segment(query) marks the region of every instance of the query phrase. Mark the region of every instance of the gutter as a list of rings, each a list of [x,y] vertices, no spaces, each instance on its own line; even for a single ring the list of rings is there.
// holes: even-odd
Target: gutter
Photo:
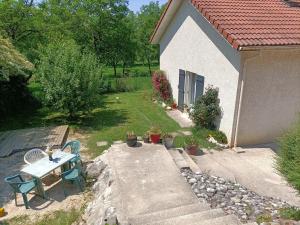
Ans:
[[[296,44],[292,45],[277,45],[261,46],[241,46],[236,50],[243,51],[250,51],[267,50],[276,50],[293,49],[300,49],[300,44]]]
[[[236,107],[234,117],[234,122],[232,130],[231,140],[230,147],[235,148],[237,147],[238,139],[239,128],[240,122],[241,110],[243,101],[244,93],[245,82],[246,76],[247,62],[261,55],[261,51],[256,51],[256,52],[253,56],[247,57],[249,58],[244,59],[245,56],[242,55],[242,63],[241,72],[239,77],[239,81],[237,93]],[[256,49],[259,50],[261,49]]]

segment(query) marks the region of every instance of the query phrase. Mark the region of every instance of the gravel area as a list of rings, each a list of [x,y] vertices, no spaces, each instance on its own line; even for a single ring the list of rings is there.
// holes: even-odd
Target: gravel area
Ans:
[[[283,208],[292,207],[287,203],[279,199],[269,197],[261,196],[256,193],[251,191],[239,184],[234,182],[228,181],[222,178],[210,175],[206,173],[195,173],[189,169],[182,169],[181,172],[182,176],[186,178],[187,182],[191,185],[192,189],[198,198],[207,200],[206,201],[210,204],[212,208],[221,208],[228,214],[233,214],[239,217],[242,222],[248,222],[255,221],[258,216],[266,214],[271,215],[274,221],[279,221],[279,210]]]

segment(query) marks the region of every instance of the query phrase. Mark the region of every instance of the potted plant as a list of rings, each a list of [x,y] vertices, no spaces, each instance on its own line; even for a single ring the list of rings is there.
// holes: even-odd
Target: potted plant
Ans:
[[[189,153],[187,154],[193,155],[197,155],[198,150],[199,146],[199,144],[198,140],[193,137],[188,137],[187,139],[186,137],[185,144],[185,150]]]
[[[149,136],[149,132],[146,132],[143,137],[144,144],[145,143],[150,143]]]
[[[133,147],[136,146],[137,142],[137,137],[133,131],[132,132],[128,132],[127,134],[127,138],[126,142],[129,147]]]
[[[156,144],[160,143],[161,135],[161,131],[159,127],[152,127],[150,130],[150,138],[152,143]]]
[[[167,133],[163,135],[163,142],[166,148],[169,149],[173,147],[173,143],[174,139],[173,135]]]
[[[177,109],[177,105],[176,102],[173,102],[171,106],[173,110],[174,108],[174,110]]]

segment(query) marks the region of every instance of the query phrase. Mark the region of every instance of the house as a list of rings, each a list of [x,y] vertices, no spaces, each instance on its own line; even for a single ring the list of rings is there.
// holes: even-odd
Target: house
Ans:
[[[212,85],[218,88],[222,114],[219,125],[219,129],[226,133],[231,147],[246,145],[269,143],[277,138],[299,118],[300,106],[300,0],[266,0],[262,1],[254,0],[170,0],[151,38],[151,43],[160,45],[160,68],[166,72],[172,87],[174,98],[180,106],[193,104],[198,96],[202,95],[208,85]]]

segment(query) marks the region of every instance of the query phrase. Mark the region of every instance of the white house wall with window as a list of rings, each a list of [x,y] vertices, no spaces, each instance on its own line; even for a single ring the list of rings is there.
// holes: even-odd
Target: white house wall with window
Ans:
[[[223,112],[219,122],[219,129],[227,135],[231,147],[272,142],[279,137],[299,119],[300,109],[300,5],[297,0],[270,0],[266,1],[248,0],[213,0],[209,1],[195,0],[170,0],[151,38],[151,43],[160,45],[160,67],[166,72],[173,90],[173,96],[181,108],[185,105],[189,106],[194,103],[196,97],[201,95],[206,87],[211,85],[219,89],[220,104]]]
[[[230,140],[234,114],[239,74],[239,53],[235,50],[222,38],[216,32],[191,4],[184,0],[174,18],[166,30],[160,41],[160,68],[165,71],[171,84],[175,100],[180,103],[179,92],[182,81],[179,82],[180,73],[185,76],[184,81],[186,81],[184,85],[185,89],[184,103],[189,106],[192,101],[188,101],[190,94],[195,94],[196,88],[191,90],[192,84],[190,86],[188,82],[195,83],[197,78],[204,77],[204,85],[203,92],[208,85],[212,85],[219,88],[220,103],[223,111],[222,119],[220,123],[220,130],[224,131]],[[226,52],[227,56],[221,52]],[[194,78],[188,79],[194,75]]]

